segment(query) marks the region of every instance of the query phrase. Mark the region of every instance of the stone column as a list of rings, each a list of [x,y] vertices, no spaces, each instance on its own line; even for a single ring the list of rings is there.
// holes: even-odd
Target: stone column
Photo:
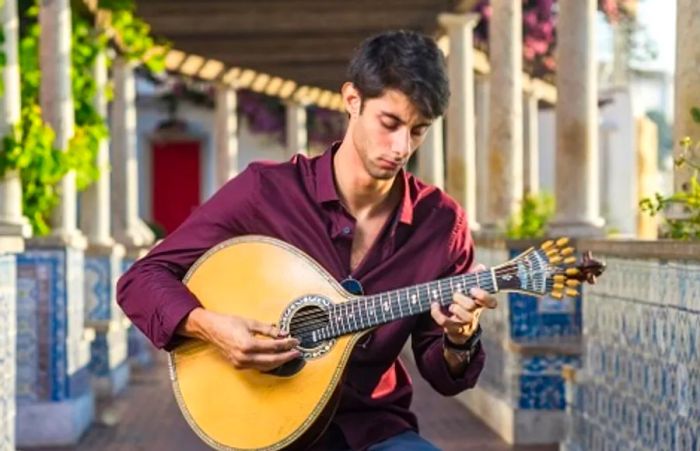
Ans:
[[[522,198],[522,175],[523,171],[522,128],[522,2],[518,0],[492,0],[492,14],[489,31],[490,63],[491,67],[490,80],[492,88],[490,94],[489,140],[488,203],[486,229],[490,232],[494,232],[502,228],[509,217],[517,212]]]
[[[90,370],[98,398],[109,399],[125,388],[129,378],[129,367],[127,363],[127,332],[128,324],[116,303],[116,282],[121,273],[122,260],[125,251],[123,246],[115,243],[111,235],[109,140],[105,138],[100,144],[97,159],[97,166],[100,172],[99,179],[82,194],[81,211],[81,227],[88,241],[84,265],[85,312],[86,326],[94,330],[96,337],[91,346]],[[97,88],[94,101],[95,109],[103,118],[107,119],[107,101],[106,92],[108,77],[105,53],[99,53],[96,59],[94,69],[94,77]],[[103,414],[102,409],[98,409],[98,417]]]
[[[17,300],[16,255],[24,249],[24,236],[28,236],[31,231],[28,223],[22,214],[22,198],[21,183],[18,171],[12,171],[6,173],[0,181],[0,387],[5,387],[0,392],[0,449],[15,449],[16,383],[16,304]],[[17,47],[19,22],[17,15],[17,0],[5,0],[0,7],[0,20],[4,37],[4,43],[0,49],[5,56],[5,64],[2,70],[2,78],[4,85],[3,97],[0,102],[0,136],[6,136],[20,118],[20,93],[18,51]]]
[[[297,153],[300,153],[308,156],[309,152],[308,145],[307,116],[306,110],[306,106],[297,102],[291,101],[286,102],[286,138],[288,157],[290,158]]]
[[[677,0],[677,26],[675,84],[674,144],[674,157],[680,157],[681,148],[678,143],[687,136],[693,139],[696,144],[700,141],[700,124],[693,120],[690,113],[692,107],[700,107],[700,72],[698,68],[700,64],[700,29],[698,25],[700,18],[700,3],[696,0]],[[693,172],[688,168],[676,168],[674,170],[674,187],[676,191],[684,189],[689,181]],[[695,152],[695,161],[700,160],[700,152]]]
[[[105,139],[100,142],[96,161],[99,172],[99,177],[81,196],[81,210],[80,221],[81,229],[91,245],[113,246],[114,241],[111,235],[110,218],[110,175],[109,152],[109,139]],[[107,86],[107,72],[106,57],[104,53],[99,53],[96,59],[93,71],[97,90],[94,101],[94,105],[98,114],[105,118],[107,117],[107,99],[105,90]]]
[[[448,73],[450,81],[451,96],[446,117],[447,131],[447,153],[446,162],[447,168],[446,191],[458,201],[465,209],[471,231],[480,229],[476,211],[476,179],[474,95],[474,74],[473,29],[480,17],[478,14],[440,14],[439,23],[447,30],[450,48],[448,59]]]
[[[444,126],[444,121],[442,117],[438,117],[431,125],[420,148],[417,152],[419,173],[421,178],[426,182],[434,185],[441,189],[444,189],[444,146],[443,142]]]
[[[555,184],[556,214],[549,232],[554,235],[587,236],[600,234],[604,222],[600,215],[599,199],[598,122],[596,68],[594,33],[596,6],[596,0],[564,0],[559,3],[558,35],[557,62],[558,71],[556,83],[558,101],[556,105],[556,143]]]
[[[40,44],[40,64],[42,75],[40,90],[40,101],[43,118],[52,128],[55,133],[55,145],[58,149],[65,150],[74,133],[74,110],[72,96],[72,87],[70,75],[71,59],[71,16],[69,0],[47,0],[42,2],[39,15],[41,29]],[[71,170],[59,184],[60,201],[52,216],[52,235],[67,242],[76,240],[85,241],[77,227],[77,202],[76,175]]]
[[[77,227],[75,174],[71,173],[63,179],[59,186],[60,202],[52,217],[52,235],[29,241],[26,251],[17,257],[17,348],[22,351],[17,355],[17,403],[16,440],[18,448],[38,446],[68,446],[76,443],[92,421],[94,414],[94,399],[89,377],[90,345],[95,333],[84,328],[85,323],[83,274],[85,239]],[[54,129],[56,147],[64,150],[73,134],[74,116],[70,75],[71,37],[71,14],[69,0],[42,0],[39,11],[40,34],[40,64],[42,73],[40,100],[44,120]]]
[[[477,218],[486,218],[488,207],[489,174],[488,153],[489,119],[489,104],[490,98],[489,94],[490,88],[489,78],[485,76],[480,76],[476,78],[475,88],[476,140],[476,172]]]
[[[2,80],[4,87],[0,107],[0,137],[8,135],[14,126],[20,119],[21,106],[20,99],[20,79],[18,53],[18,43],[19,23],[16,0],[3,1],[0,11],[5,43],[2,46],[2,52],[5,56],[5,64],[2,71]],[[21,182],[18,171],[12,170],[6,172],[0,180],[0,236],[9,237],[17,237],[28,236],[31,232],[29,222],[22,216],[22,191]]]
[[[136,124],[137,114],[135,103],[136,93],[134,74],[134,64],[119,56],[114,63],[114,99],[112,107],[112,168],[113,172],[111,198],[114,215],[112,224],[115,239],[126,247],[128,253],[140,254],[143,248],[153,243],[154,235],[140,219],[138,211],[138,165],[136,140],[137,130]]]
[[[538,98],[536,91],[532,91],[523,93],[524,126],[523,130],[524,152],[524,193],[535,195],[539,192],[539,143]]]
[[[216,85],[216,115],[215,132],[216,158],[216,186],[221,187],[229,180],[237,175],[238,171],[238,143],[237,96],[236,90],[232,86],[221,84]]]

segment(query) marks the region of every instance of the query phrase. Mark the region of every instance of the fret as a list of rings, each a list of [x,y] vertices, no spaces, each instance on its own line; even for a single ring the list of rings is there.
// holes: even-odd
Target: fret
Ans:
[[[399,314],[399,318],[403,318],[404,317],[401,302],[398,292],[394,292],[396,295],[396,303],[398,304]]]
[[[387,322],[386,311],[382,302],[382,298],[380,293],[379,298],[379,303],[381,312],[383,317],[383,321],[384,323]]]
[[[493,292],[497,292],[498,290],[498,286],[494,268],[491,268],[490,272],[491,274],[492,282],[492,286]]]
[[[346,305],[345,302],[342,306],[341,320],[341,324],[343,328],[343,333],[349,332],[351,330],[349,322],[348,310]]]
[[[366,312],[367,316],[366,321],[367,319],[367,327],[371,327],[372,325],[372,319],[371,312],[369,306],[369,299],[365,297],[363,298],[362,298],[364,302],[364,311]]]
[[[391,307],[389,296],[387,294],[387,298],[382,303],[384,309],[389,315],[391,319],[389,320],[391,320],[395,319],[393,314],[393,310]],[[381,300],[381,295],[380,298]]]
[[[440,298],[439,294],[437,290],[433,285],[432,283],[429,283],[427,289],[428,290],[431,301],[431,302],[435,302],[436,300],[439,304],[440,302]]]

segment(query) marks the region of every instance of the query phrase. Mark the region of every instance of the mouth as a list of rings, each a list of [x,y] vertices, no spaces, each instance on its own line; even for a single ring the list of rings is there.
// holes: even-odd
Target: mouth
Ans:
[[[389,170],[395,170],[399,168],[400,164],[397,162],[392,161],[383,159],[379,159],[379,163],[378,164],[382,169]]]

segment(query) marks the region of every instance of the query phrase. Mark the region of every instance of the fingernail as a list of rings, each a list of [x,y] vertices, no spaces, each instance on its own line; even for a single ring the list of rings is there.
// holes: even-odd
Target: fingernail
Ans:
[[[470,296],[476,296],[476,288],[471,288],[469,291]]]
[[[289,335],[289,333],[288,331],[280,330],[278,334],[278,336],[283,337],[285,337]]]

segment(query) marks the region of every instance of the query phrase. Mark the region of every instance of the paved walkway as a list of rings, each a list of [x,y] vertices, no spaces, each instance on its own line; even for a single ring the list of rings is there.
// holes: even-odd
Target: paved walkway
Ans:
[[[157,353],[156,363],[152,368],[134,370],[130,385],[114,406],[114,412],[122,418],[112,426],[94,425],[83,438],[77,447],[65,448],[44,448],[43,451],[146,451],[177,450],[196,451],[209,449],[194,434],[181,416],[170,389],[164,353]],[[414,409],[418,414],[422,434],[445,451],[555,451],[557,447],[510,447],[475,417],[456,400],[438,395],[417,375],[417,371],[409,366],[415,385]],[[108,414],[104,419],[109,423],[110,419]]]

